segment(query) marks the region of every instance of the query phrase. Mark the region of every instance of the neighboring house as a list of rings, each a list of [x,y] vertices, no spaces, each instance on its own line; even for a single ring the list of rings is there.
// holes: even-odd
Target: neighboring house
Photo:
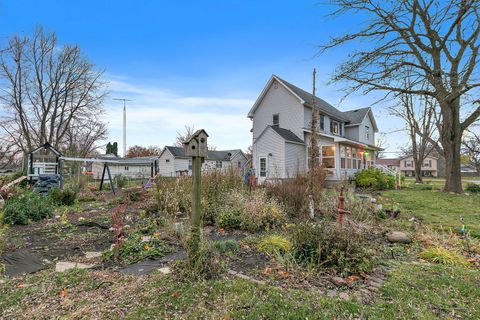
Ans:
[[[260,184],[268,179],[284,179],[294,176],[297,172],[304,173],[308,168],[308,149],[311,133],[310,128],[312,112],[312,95],[305,91],[273,75],[268,82],[248,114],[249,118],[253,121],[253,159],[252,163]],[[375,151],[382,150],[375,146],[375,133],[379,131],[371,108],[365,108],[343,112],[339,110],[320,98],[316,98],[316,107],[320,114],[318,126],[318,142],[320,150],[320,160],[327,171],[327,180],[340,180],[352,177],[355,172],[375,164]]]
[[[108,164],[112,177],[121,175],[129,178],[138,179],[151,177],[158,173],[158,157],[154,156],[148,157],[122,158],[116,156],[112,154],[107,154],[99,157],[97,159],[106,161],[111,160]],[[91,171],[94,179],[101,179],[105,162],[97,161],[91,164]]]
[[[384,167],[389,170],[392,171],[399,172],[400,170],[400,162],[399,158],[377,158],[376,161],[376,166],[379,167]]]
[[[163,176],[168,176],[172,177],[184,175],[191,175],[192,171],[192,160],[190,157],[186,157],[183,147],[166,146],[162,151],[159,158],[159,174]],[[231,168],[235,168],[242,172],[248,159],[243,152],[239,149],[232,150],[215,151],[209,150],[208,152],[208,156],[202,165],[202,170],[227,170]]]
[[[400,171],[403,176],[411,177],[415,176],[415,166],[412,155],[403,157],[391,159],[377,159],[377,166],[384,166],[391,170]],[[421,175],[424,177],[438,177],[438,158],[430,155],[424,159],[423,164],[421,168]]]
[[[438,158],[430,155],[423,160],[423,163],[421,169],[421,175],[424,177],[438,177],[438,168],[437,164]],[[400,161],[400,170],[403,175],[408,176],[415,176],[414,169],[415,171],[415,165],[413,160],[413,156],[409,155],[411,156],[406,156],[399,159]]]

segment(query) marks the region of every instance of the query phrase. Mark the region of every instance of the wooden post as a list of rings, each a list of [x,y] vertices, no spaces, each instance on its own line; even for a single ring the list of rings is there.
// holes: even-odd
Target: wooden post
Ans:
[[[200,242],[201,216],[201,198],[200,200],[201,192],[201,157],[197,156],[192,159],[193,184],[192,199],[191,226],[192,240],[192,245],[197,246]],[[197,248],[193,249],[196,251]]]

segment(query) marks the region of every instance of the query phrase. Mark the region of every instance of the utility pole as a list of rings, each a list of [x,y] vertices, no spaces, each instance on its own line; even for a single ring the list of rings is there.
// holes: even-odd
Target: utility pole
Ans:
[[[119,101],[123,101],[124,105],[123,106],[123,157],[126,157],[126,149],[127,151],[126,144],[126,101],[131,101],[133,100],[122,98],[114,98],[113,100]]]

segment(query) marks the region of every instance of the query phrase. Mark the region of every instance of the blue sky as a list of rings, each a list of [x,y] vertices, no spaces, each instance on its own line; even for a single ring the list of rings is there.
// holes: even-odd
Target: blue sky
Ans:
[[[111,98],[128,98],[134,100],[128,104],[128,123],[127,144],[154,145],[162,146],[173,143],[177,132],[187,125],[205,128],[211,137],[209,142],[220,148],[247,148],[251,141],[251,123],[246,114],[269,78],[273,73],[307,90],[311,89],[311,69],[316,66],[318,73],[318,95],[342,110],[368,106],[375,100],[374,96],[357,95],[342,101],[341,84],[329,87],[326,83],[336,66],[354,47],[343,47],[316,57],[316,45],[328,41],[329,37],[354,28],[360,23],[354,16],[333,20],[325,15],[332,9],[313,0],[283,1],[224,0],[210,1],[160,1],[146,0],[128,1],[86,0],[78,1],[28,0],[0,1],[0,37],[4,40],[13,33],[30,35],[36,26],[41,25],[48,31],[56,32],[61,43],[78,44],[89,59],[100,69],[104,69],[109,85],[110,95],[105,104],[111,141],[122,142],[122,126],[121,103]],[[402,128],[403,124],[385,111],[380,104],[373,107],[381,132],[391,132]],[[388,133],[387,138],[388,152],[406,144],[404,133]]]

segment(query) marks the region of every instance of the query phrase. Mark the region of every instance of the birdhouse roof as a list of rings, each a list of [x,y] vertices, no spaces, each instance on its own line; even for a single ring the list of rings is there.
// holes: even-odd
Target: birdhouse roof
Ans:
[[[209,136],[205,130],[204,129],[200,129],[196,131],[195,132],[185,143],[190,143],[190,141],[194,138],[198,136],[203,132],[206,136],[206,137],[210,137]]]

